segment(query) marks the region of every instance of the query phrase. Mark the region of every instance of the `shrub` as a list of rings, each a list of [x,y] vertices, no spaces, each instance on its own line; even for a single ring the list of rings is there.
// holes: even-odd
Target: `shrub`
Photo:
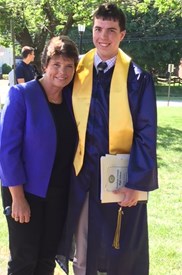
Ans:
[[[12,69],[11,66],[5,63],[2,65],[2,74],[8,74],[11,70]]]

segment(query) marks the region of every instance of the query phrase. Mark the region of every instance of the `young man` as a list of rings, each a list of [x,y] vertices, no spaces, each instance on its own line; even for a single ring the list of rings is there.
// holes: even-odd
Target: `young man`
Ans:
[[[116,5],[108,3],[100,6],[94,13],[93,30],[93,41],[96,48],[88,52],[81,60],[78,66],[73,89],[73,109],[79,133],[79,140],[74,162],[75,171],[73,173],[68,214],[64,247],[64,254],[68,259],[72,242],[72,238],[75,234],[76,246],[76,251],[73,264],[75,275],[96,275],[100,274],[115,275],[148,275],[149,269],[147,214],[147,206],[138,202],[138,191],[151,191],[158,188],[157,177],[156,148],[156,102],[153,81],[150,74],[145,72],[132,61],[119,47],[120,43],[125,38],[125,17],[122,11]],[[130,154],[128,170],[128,180],[125,186],[118,191],[124,195],[124,199],[118,203],[102,204],[100,200],[100,157],[106,154],[122,154]],[[121,206],[123,211],[121,227],[118,233],[119,245],[117,248],[113,243],[117,225],[118,211]],[[98,64],[102,61],[106,62],[103,73]]]
[[[35,72],[33,66],[29,63],[33,62],[35,57],[34,50],[33,48],[28,46],[24,46],[22,49],[22,56],[23,60],[18,64],[15,70],[16,79],[18,84],[21,83],[27,82],[35,78]]]

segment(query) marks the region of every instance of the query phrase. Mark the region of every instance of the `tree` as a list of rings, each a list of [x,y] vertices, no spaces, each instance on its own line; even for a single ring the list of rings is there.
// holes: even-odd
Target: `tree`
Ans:
[[[91,14],[94,4],[99,1],[80,1],[72,0],[74,1],[56,0],[26,0],[26,2],[23,0],[17,0],[16,2],[13,0],[0,0],[0,43],[6,46],[11,45],[11,38],[10,21],[13,22],[14,31],[15,35],[15,39],[21,47],[27,45],[31,46],[35,48],[35,62],[40,66],[40,55],[44,47],[46,40],[51,37],[55,35],[62,34],[66,35],[73,25],[77,24],[80,20],[84,20],[87,24],[89,20],[90,22],[88,14]]]
[[[64,0],[25,0],[15,0],[0,0],[0,43],[8,47],[12,42],[11,38],[10,21],[14,29],[16,45],[16,54],[21,46],[28,45],[34,47],[36,56],[35,61],[40,69],[40,55],[44,47],[46,40],[55,35],[61,34],[70,35],[78,44],[78,36],[77,27],[78,23],[85,23],[87,27],[84,36],[85,51],[92,47],[91,28],[92,22],[91,15],[94,9],[103,1],[97,0],[85,0],[81,1],[75,0],[70,1]],[[126,0],[122,1],[114,0],[127,14],[127,35],[122,45],[123,48],[146,69],[157,68],[161,67],[163,71],[168,62],[176,62],[180,56],[182,36],[181,32],[182,26],[182,4],[181,0]]]
[[[182,44],[182,4],[181,0],[171,1],[167,1],[158,0],[154,1],[143,1],[142,3],[138,3],[137,8],[135,8],[131,14],[130,10],[127,14],[129,24],[129,28],[124,45],[126,49],[130,54],[140,65],[146,69],[151,71],[155,70],[159,74],[165,74],[168,64],[171,63],[177,65],[182,54],[181,52]]]

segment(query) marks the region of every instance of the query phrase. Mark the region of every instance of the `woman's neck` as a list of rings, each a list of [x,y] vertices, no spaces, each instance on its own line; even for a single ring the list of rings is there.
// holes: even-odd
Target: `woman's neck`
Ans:
[[[40,82],[43,87],[47,97],[48,101],[55,104],[59,104],[62,103],[62,89],[57,87],[51,86],[49,82],[46,81],[46,78],[43,77],[39,80]]]

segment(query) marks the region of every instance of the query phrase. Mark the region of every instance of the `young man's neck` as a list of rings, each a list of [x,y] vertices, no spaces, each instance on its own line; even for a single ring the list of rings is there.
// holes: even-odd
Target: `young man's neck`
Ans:
[[[23,62],[27,64],[28,65],[31,61],[30,62],[29,58],[25,58],[24,60],[23,58]]]

